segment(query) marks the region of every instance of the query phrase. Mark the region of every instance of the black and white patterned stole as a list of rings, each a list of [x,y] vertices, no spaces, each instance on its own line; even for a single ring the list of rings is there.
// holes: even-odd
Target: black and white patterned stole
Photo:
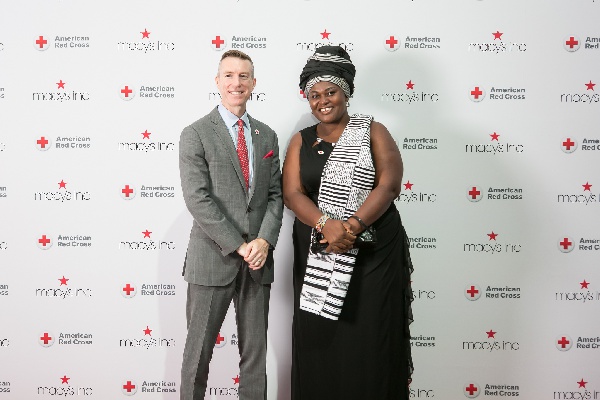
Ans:
[[[355,213],[370,193],[373,187],[375,176],[375,171],[370,148],[370,126],[373,116],[353,114],[327,161],[322,172],[318,203],[319,210],[333,219],[346,220]],[[342,254],[314,254],[309,249],[306,272],[300,298],[300,309],[331,319],[337,320],[340,315],[352,274],[358,250],[354,249]]]

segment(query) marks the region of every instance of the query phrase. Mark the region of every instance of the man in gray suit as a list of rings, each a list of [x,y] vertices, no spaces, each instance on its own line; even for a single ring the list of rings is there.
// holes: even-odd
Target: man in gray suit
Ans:
[[[179,164],[182,189],[186,205],[194,219],[184,266],[184,278],[188,283],[186,316],[188,332],[183,357],[180,398],[186,400],[204,400],[210,362],[217,337],[231,301],[235,306],[240,362],[239,398],[243,400],[266,400],[266,340],[270,287],[274,279],[273,252],[281,228],[283,210],[278,139],[274,131],[266,125],[247,114],[246,104],[256,84],[252,59],[242,52],[232,49],[223,54],[215,80],[221,95],[221,104],[208,114],[184,129],[181,135]]]

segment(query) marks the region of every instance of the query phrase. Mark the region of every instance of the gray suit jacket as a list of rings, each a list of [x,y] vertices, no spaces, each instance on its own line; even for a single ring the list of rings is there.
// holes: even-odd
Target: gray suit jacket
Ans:
[[[273,282],[273,250],[276,245],[282,221],[283,209],[278,139],[274,131],[266,125],[248,115],[252,134],[254,163],[253,168],[253,181],[250,193],[247,191],[236,150],[228,130],[216,107],[208,114],[184,129],[181,134],[179,146],[179,164],[182,190],[186,205],[194,219],[184,265],[184,277],[187,282],[206,286],[223,286],[233,282],[244,259],[235,252],[244,241],[249,242],[258,237],[267,240],[271,246],[267,260],[263,268],[257,271],[249,270],[255,282],[265,284]]]

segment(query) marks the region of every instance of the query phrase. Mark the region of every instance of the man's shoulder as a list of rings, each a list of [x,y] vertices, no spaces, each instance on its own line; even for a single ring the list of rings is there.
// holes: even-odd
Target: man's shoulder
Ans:
[[[195,131],[200,131],[204,128],[210,126],[214,126],[215,123],[218,123],[218,120],[220,117],[216,108],[215,107],[212,111],[195,121],[186,127],[183,131],[191,129]]]

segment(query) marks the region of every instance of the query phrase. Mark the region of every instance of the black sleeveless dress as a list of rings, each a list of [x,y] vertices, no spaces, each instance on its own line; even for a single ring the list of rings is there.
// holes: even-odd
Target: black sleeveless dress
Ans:
[[[294,301],[292,367],[292,400],[404,400],[408,399],[408,384],[412,370],[409,324],[412,320],[411,304],[410,274],[412,270],[407,239],[398,211],[393,203],[373,225],[377,233],[378,243],[374,249],[359,251],[345,302],[339,320],[334,321],[299,309],[299,300],[309,250],[311,227],[295,219],[293,229],[294,259],[293,283],[294,287]],[[320,186],[321,174],[326,161],[333,149],[333,145],[324,141],[317,143],[316,125],[301,131],[300,170],[302,183],[308,195],[316,205]]]

